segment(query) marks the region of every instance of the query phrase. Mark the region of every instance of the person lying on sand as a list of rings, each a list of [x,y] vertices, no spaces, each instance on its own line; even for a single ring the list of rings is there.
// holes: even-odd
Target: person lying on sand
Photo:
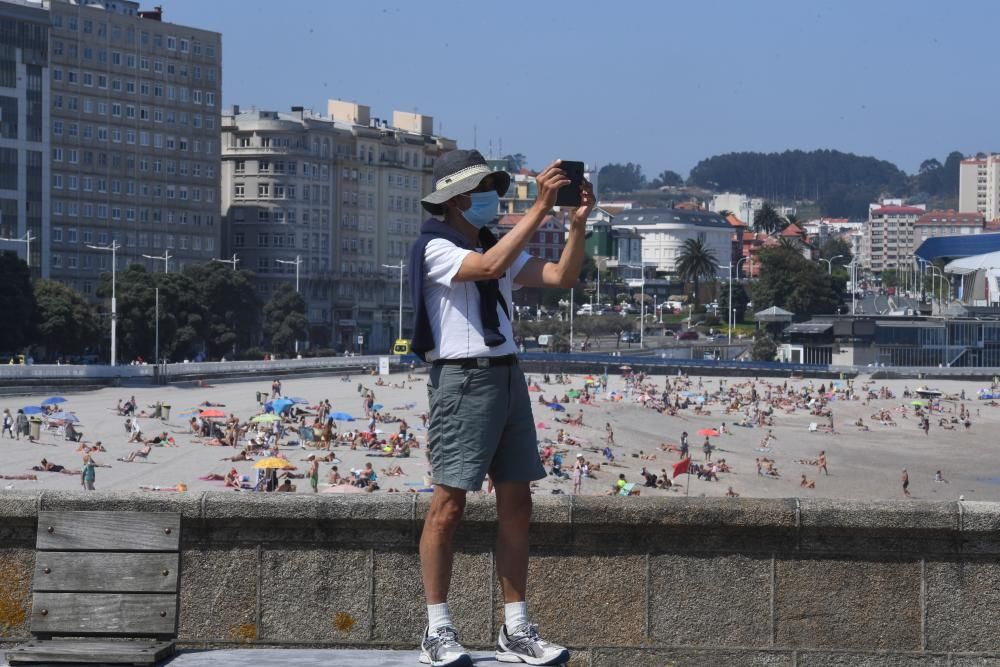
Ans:
[[[5,480],[13,480],[34,481],[38,481],[37,475],[26,473],[25,474],[13,475],[4,475],[0,476],[0,479]]]
[[[248,456],[248,451],[245,449],[233,456],[220,459],[222,461],[236,462],[241,461],[248,461],[253,460]]]
[[[60,473],[70,475],[81,475],[81,470],[71,470],[64,467],[64,466],[48,462],[44,457],[41,461],[39,466],[34,466],[30,469],[37,472],[47,472]]]
[[[394,465],[387,469],[381,469],[382,474],[386,476],[401,476],[406,475],[399,464]]]
[[[800,486],[801,488],[815,489],[815,481],[809,480],[804,473],[801,477]]]
[[[131,451],[126,457],[117,459],[118,460],[124,462],[134,462],[136,458],[147,459],[151,451],[151,445],[147,443],[140,449]]]

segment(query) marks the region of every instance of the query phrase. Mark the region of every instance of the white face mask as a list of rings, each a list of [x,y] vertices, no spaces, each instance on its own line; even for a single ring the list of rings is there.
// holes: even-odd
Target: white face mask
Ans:
[[[498,210],[500,198],[496,191],[492,190],[487,192],[475,192],[467,194],[471,201],[471,205],[469,209],[461,212],[466,221],[477,229],[481,229],[498,217]]]

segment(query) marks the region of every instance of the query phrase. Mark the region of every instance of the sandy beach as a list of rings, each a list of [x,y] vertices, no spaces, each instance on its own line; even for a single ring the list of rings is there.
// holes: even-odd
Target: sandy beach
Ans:
[[[570,384],[544,384],[541,374],[528,374],[541,390],[531,393],[539,441],[562,455],[564,470],[570,474],[578,453],[602,467],[582,483],[583,494],[606,494],[621,474],[645,496],[725,496],[729,488],[742,497],[813,497],[870,499],[902,499],[901,469],[908,469],[911,498],[946,500],[1000,500],[1000,468],[993,462],[1000,425],[1000,408],[976,397],[983,384],[945,380],[933,384],[946,395],[965,393],[965,400],[941,401],[925,436],[910,399],[901,397],[905,389],[915,390],[921,382],[910,380],[869,381],[864,376],[853,380],[854,400],[846,399],[844,391],[832,394],[825,407],[833,411],[834,433],[823,432],[830,418],[811,414],[808,406],[774,410],[772,426],[738,427],[744,412],[725,414],[725,405],[714,397],[721,379],[691,377],[683,390],[691,402],[708,393],[703,410],[711,414],[696,414],[692,405],[672,416],[644,406],[638,391],[628,392],[623,376],[610,375],[606,392],[596,394],[591,405],[572,398],[561,412],[537,401],[539,396],[561,399],[570,389],[583,390],[583,376],[569,376]],[[269,378],[203,387],[143,387],[60,394],[68,400],[59,407],[78,416],[85,443],[101,440],[108,452],[93,455],[97,463],[112,466],[97,468],[96,490],[121,490],[186,485],[189,492],[224,489],[223,482],[198,479],[213,474],[224,475],[232,468],[254,479],[253,461],[222,461],[238,452],[230,447],[210,446],[190,432],[187,421],[205,401],[244,421],[259,413],[256,391],[270,391]],[[283,395],[302,397],[311,405],[328,398],[334,411],[349,413],[358,421],[338,424],[341,430],[367,428],[359,385],[373,391],[383,410],[405,419],[421,444],[408,458],[372,458],[364,449],[333,448],[341,475],[370,462],[378,473],[397,463],[405,474],[397,477],[380,476],[378,493],[407,492],[423,487],[428,471],[420,413],[427,411],[426,374],[418,371],[409,383],[405,373],[383,377],[381,387],[374,376],[284,378]],[[83,454],[60,434],[51,431],[37,441],[0,439],[0,477],[34,474],[38,480],[0,479],[2,489],[82,489],[79,475],[32,471],[42,458],[70,469],[80,469]],[[725,421],[728,433],[710,437],[712,461],[725,460],[730,472],[719,472],[717,482],[680,475],[671,489],[643,488],[642,467],[659,476],[664,468],[670,477],[679,453],[660,447],[677,445],[684,430],[689,434],[690,456],[694,463],[704,463],[702,428],[719,430]],[[145,438],[167,431],[177,447],[154,446],[147,460],[125,463],[117,460],[140,446],[130,442],[116,405],[134,395],[140,410],[149,413],[157,400],[173,406],[170,421],[139,416]],[[726,388],[735,387],[748,397],[752,387],[762,402],[768,392],[830,389],[830,380],[723,378]],[[304,474],[306,451],[293,433],[281,439],[280,452]],[[572,493],[572,480],[551,475],[534,487],[537,494]],[[39,405],[49,394],[1,398],[0,409]],[[675,385],[678,378],[659,375],[644,378],[650,396],[659,395],[667,379]],[[614,429],[613,464],[605,460],[606,422]],[[757,474],[755,459],[770,459],[779,476]],[[863,401],[865,385],[877,393],[884,387],[896,397]],[[950,423],[963,403],[969,409],[971,426]],[[334,491],[325,483],[333,462],[320,465],[320,492]],[[583,411],[583,426],[556,423]],[[822,450],[826,453],[829,475],[813,464]],[[559,427],[578,444],[556,444]],[[871,417],[885,410],[895,425],[884,425]],[[310,493],[307,479],[294,479],[297,493]],[[397,431],[397,423],[378,424],[386,437]],[[765,451],[757,450],[770,429],[773,437]],[[803,474],[816,488],[800,487]],[[860,417],[869,430],[865,432],[854,424]],[[679,398],[682,392],[675,387],[669,395]],[[945,481],[934,481],[938,470]]]

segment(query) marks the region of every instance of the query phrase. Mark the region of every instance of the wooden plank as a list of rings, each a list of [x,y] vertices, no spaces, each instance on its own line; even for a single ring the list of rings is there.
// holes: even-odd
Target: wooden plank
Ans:
[[[111,642],[104,640],[72,640],[32,641],[9,650],[7,654],[9,664],[62,663],[137,664],[153,664],[175,654],[175,641],[162,641],[140,640]]]
[[[39,513],[36,548],[40,550],[172,551],[179,550],[180,515],[176,513],[122,512],[87,511],[77,512],[56,512],[46,511]]]
[[[80,635],[145,636],[172,636],[176,634],[177,594],[113,594],[41,593],[35,592],[33,598],[31,621],[31,632],[38,635]]]
[[[177,593],[179,558],[179,553],[108,553],[86,552],[47,552],[41,551],[36,553],[33,587],[35,592],[63,592],[67,591],[117,593]]]

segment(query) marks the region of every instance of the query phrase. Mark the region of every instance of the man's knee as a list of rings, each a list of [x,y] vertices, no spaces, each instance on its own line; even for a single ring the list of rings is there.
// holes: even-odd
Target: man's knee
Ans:
[[[425,527],[438,530],[451,530],[458,524],[462,517],[466,503],[466,490],[438,485],[435,490],[425,522]]]

